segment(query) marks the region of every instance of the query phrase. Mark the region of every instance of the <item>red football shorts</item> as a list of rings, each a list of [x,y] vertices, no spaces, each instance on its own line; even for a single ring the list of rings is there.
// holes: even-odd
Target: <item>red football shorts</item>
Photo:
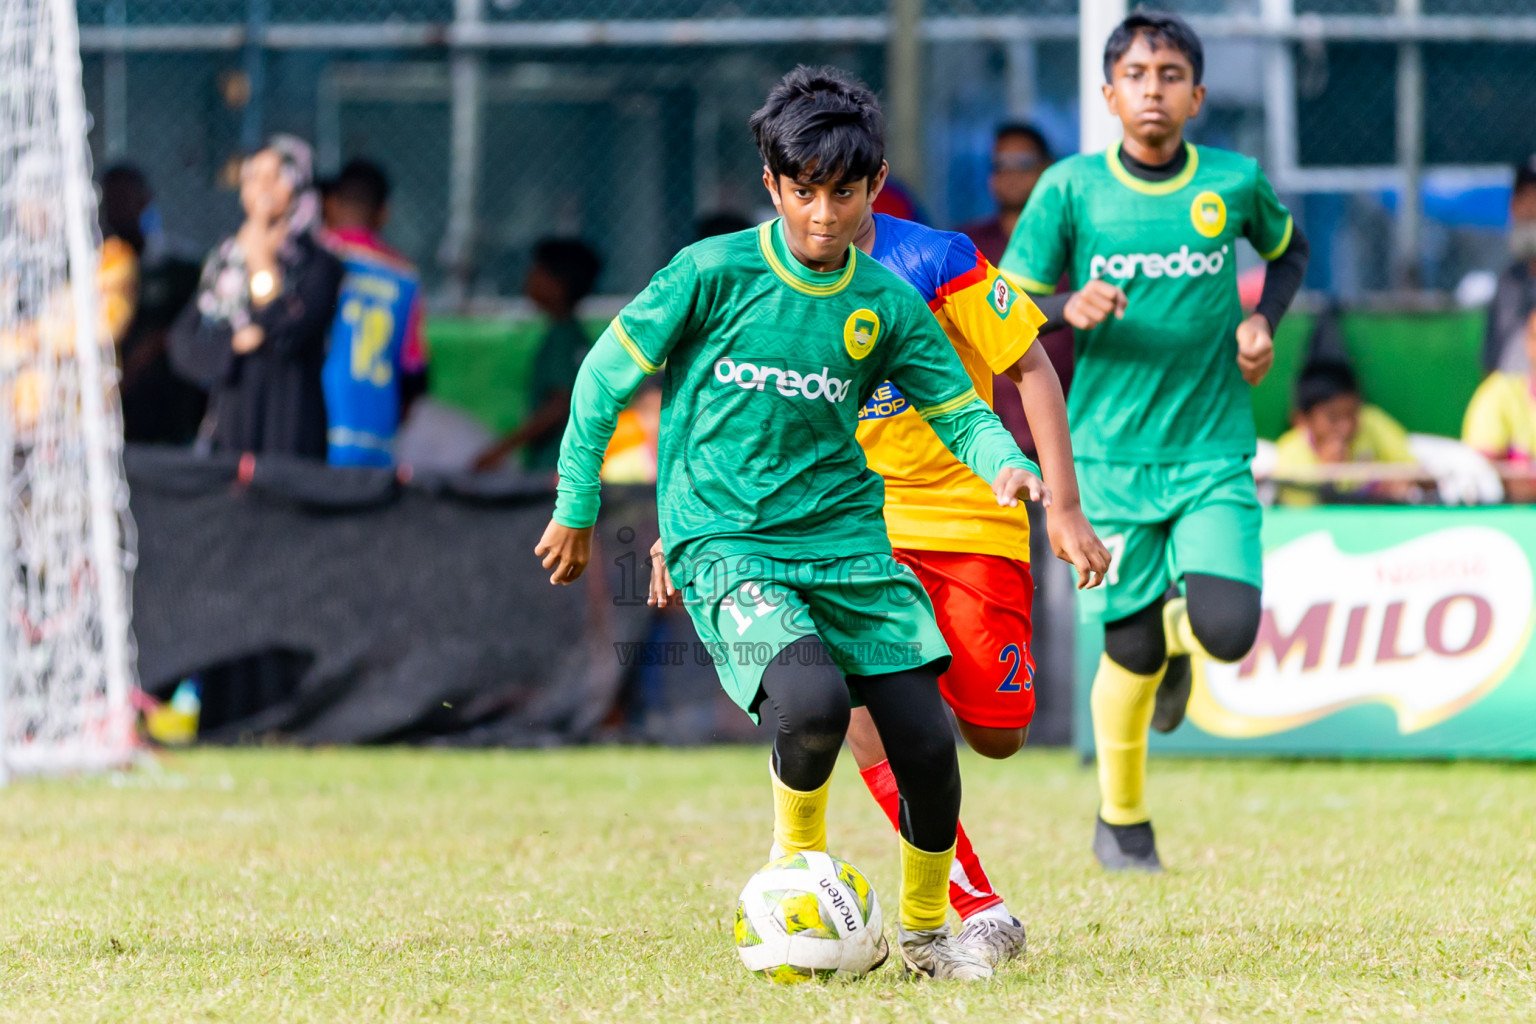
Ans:
[[[942,694],[958,718],[972,725],[995,728],[1022,728],[1032,721],[1035,705],[1031,615],[1034,586],[1029,563],[997,555],[924,551],[897,549],[893,556],[914,571],[931,599],[940,629],[951,649],[952,663],[939,680]]]

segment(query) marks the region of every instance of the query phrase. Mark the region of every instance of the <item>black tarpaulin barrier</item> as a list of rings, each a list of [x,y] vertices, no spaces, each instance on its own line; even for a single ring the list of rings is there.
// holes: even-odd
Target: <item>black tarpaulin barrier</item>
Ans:
[[[403,485],[390,470],[336,468],[278,456],[200,457],[179,449],[130,447],[125,458],[140,552],[132,590],[139,673],[145,690],[163,698],[184,678],[204,675],[205,690],[229,683],[228,665],[244,665],[235,682],[260,692],[203,694],[205,710],[222,709],[200,736],[208,742],[279,739],[307,745],[398,741],[530,745],[586,740],[611,713],[632,668],[614,654],[623,645],[642,642],[653,629],[654,612],[644,604],[645,552],[657,533],[652,489],[608,488],[591,569],[575,586],[553,587],[532,553],[554,503],[551,478],[517,475],[419,479]]]

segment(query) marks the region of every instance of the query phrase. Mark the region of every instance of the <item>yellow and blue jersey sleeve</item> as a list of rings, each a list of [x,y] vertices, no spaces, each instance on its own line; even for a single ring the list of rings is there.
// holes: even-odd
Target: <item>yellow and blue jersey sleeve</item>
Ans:
[[[962,251],[964,247],[956,243],[951,264],[955,269],[968,260],[970,266],[944,283],[929,304],[935,314],[949,321],[995,374],[1002,373],[1014,365],[1034,343],[1046,318],[1033,301],[971,245],[968,255]]]
[[[878,215],[874,257],[916,291],[903,306],[909,316],[927,321],[921,331],[906,327],[919,341],[919,351],[906,354],[912,365],[888,368],[891,378],[876,389],[861,411],[858,434],[869,466],[885,480],[887,532],[893,545],[900,549],[958,551],[1029,561],[1027,516],[1022,508],[999,508],[988,485],[1002,465],[1028,466],[990,410],[993,375],[1011,366],[1032,346],[1043,318],[1034,304],[980,255],[971,241],[962,236]]]

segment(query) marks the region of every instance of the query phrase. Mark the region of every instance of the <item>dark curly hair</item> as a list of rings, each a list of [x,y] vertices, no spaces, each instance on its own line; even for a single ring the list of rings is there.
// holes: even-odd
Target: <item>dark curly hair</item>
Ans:
[[[770,91],[763,106],[750,117],[749,124],[764,162],[772,175],[813,184],[875,179],[884,161],[884,120],[877,98],[864,84],[836,67],[813,68],[802,65],[790,72]]]

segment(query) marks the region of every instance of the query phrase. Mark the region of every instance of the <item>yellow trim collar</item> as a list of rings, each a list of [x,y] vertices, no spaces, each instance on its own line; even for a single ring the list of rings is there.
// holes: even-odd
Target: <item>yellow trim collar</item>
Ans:
[[[785,284],[802,293],[817,297],[825,297],[841,293],[851,282],[854,274],[858,251],[856,247],[850,246],[846,266],[836,280],[825,284],[816,284],[805,280],[788,267],[780,258],[774,247],[773,234],[777,229],[778,219],[759,226],[758,240],[761,253],[770,270]],[[807,268],[805,273],[815,273]]]
[[[1188,161],[1184,169],[1174,178],[1161,182],[1146,182],[1135,177],[1124,167],[1120,159],[1121,143],[1117,143],[1105,151],[1106,163],[1113,176],[1124,185],[1132,190],[1146,195],[1159,196],[1168,195],[1178,191],[1188,185],[1195,175],[1198,167],[1198,149],[1186,140],[1184,144],[1188,153]]]

